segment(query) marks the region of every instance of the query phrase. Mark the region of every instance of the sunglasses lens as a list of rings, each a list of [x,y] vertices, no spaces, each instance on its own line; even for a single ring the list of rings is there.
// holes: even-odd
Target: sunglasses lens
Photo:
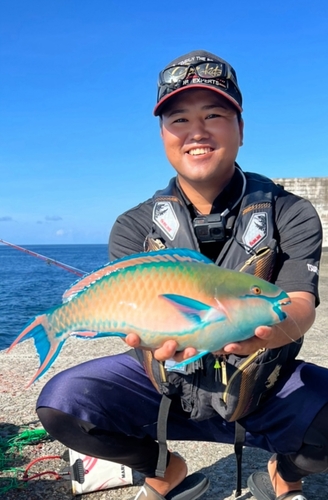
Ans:
[[[162,74],[162,77],[163,83],[175,83],[185,78],[189,66],[175,66],[165,70]]]
[[[205,62],[207,63],[202,63],[197,65],[196,68],[197,74],[202,78],[217,78],[223,76],[225,76],[225,68],[223,64],[222,63],[214,62]]]

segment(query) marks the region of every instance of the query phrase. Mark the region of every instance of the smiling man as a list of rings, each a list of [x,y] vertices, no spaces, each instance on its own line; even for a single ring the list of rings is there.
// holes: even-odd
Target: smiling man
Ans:
[[[176,341],[168,341],[152,352],[139,349],[139,337],[131,332],[125,340],[135,351],[93,360],[59,374],[46,384],[38,400],[38,414],[47,432],[71,448],[85,454],[124,464],[145,475],[145,482],[135,498],[139,500],[194,500],[204,495],[210,484],[202,473],[187,474],[187,465],[181,456],[167,450],[164,439],[234,443],[235,430],[245,429],[243,440],[236,435],[240,445],[262,448],[272,453],[267,473],[258,471],[248,479],[249,488],[257,500],[306,500],[302,492],[302,479],[308,475],[328,471],[328,370],[296,358],[301,347],[303,336],[315,321],[315,308],[319,303],[317,270],[320,262],[322,233],[318,215],[309,202],[288,192],[262,175],[244,172],[236,162],[238,151],[243,142],[242,97],[234,69],[220,57],[198,49],[175,60],[160,71],[155,116],[159,117],[161,134],[167,158],[176,173],[167,187],[156,192],[152,197],[118,217],[110,235],[110,258],[116,259],[136,253],[167,248],[189,248],[198,250],[220,266],[256,275],[278,285],[288,293],[292,303],[286,309],[287,318],[279,325],[257,327],[251,339],[226,345],[220,352],[211,353],[181,369],[174,364],[197,354],[193,345],[180,352]],[[241,377],[248,374],[247,383]],[[231,383],[240,380],[236,387]]]

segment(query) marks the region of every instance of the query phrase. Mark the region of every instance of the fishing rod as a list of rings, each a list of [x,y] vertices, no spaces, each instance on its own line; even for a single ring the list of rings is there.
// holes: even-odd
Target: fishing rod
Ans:
[[[75,274],[80,277],[85,275],[87,273],[86,272],[58,261],[45,256],[27,249],[6,241],[2,239],[0,239],[0,243],[4,244],[17,250],[21,251],[30,255],[38,258],[44,261],[48,264],[52,264],[57,266],[74,274]]]

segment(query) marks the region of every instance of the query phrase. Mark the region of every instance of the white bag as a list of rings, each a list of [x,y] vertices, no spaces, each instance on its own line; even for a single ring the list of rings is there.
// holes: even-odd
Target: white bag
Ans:
[[[69,448],[70,471],[72,486],[72,492],[74,496],[90,492],[104,490],[116,487],[133,484],[132,469],[123,465],[81,454]]]

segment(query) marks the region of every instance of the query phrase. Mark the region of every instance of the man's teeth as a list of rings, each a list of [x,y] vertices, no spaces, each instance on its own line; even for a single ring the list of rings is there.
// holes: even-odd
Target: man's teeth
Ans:
[[[200,155],[209,153],[213,150],[212,149],[207,147],[208,148],[196,148],[189,151],[189,154],[192,155]]]

